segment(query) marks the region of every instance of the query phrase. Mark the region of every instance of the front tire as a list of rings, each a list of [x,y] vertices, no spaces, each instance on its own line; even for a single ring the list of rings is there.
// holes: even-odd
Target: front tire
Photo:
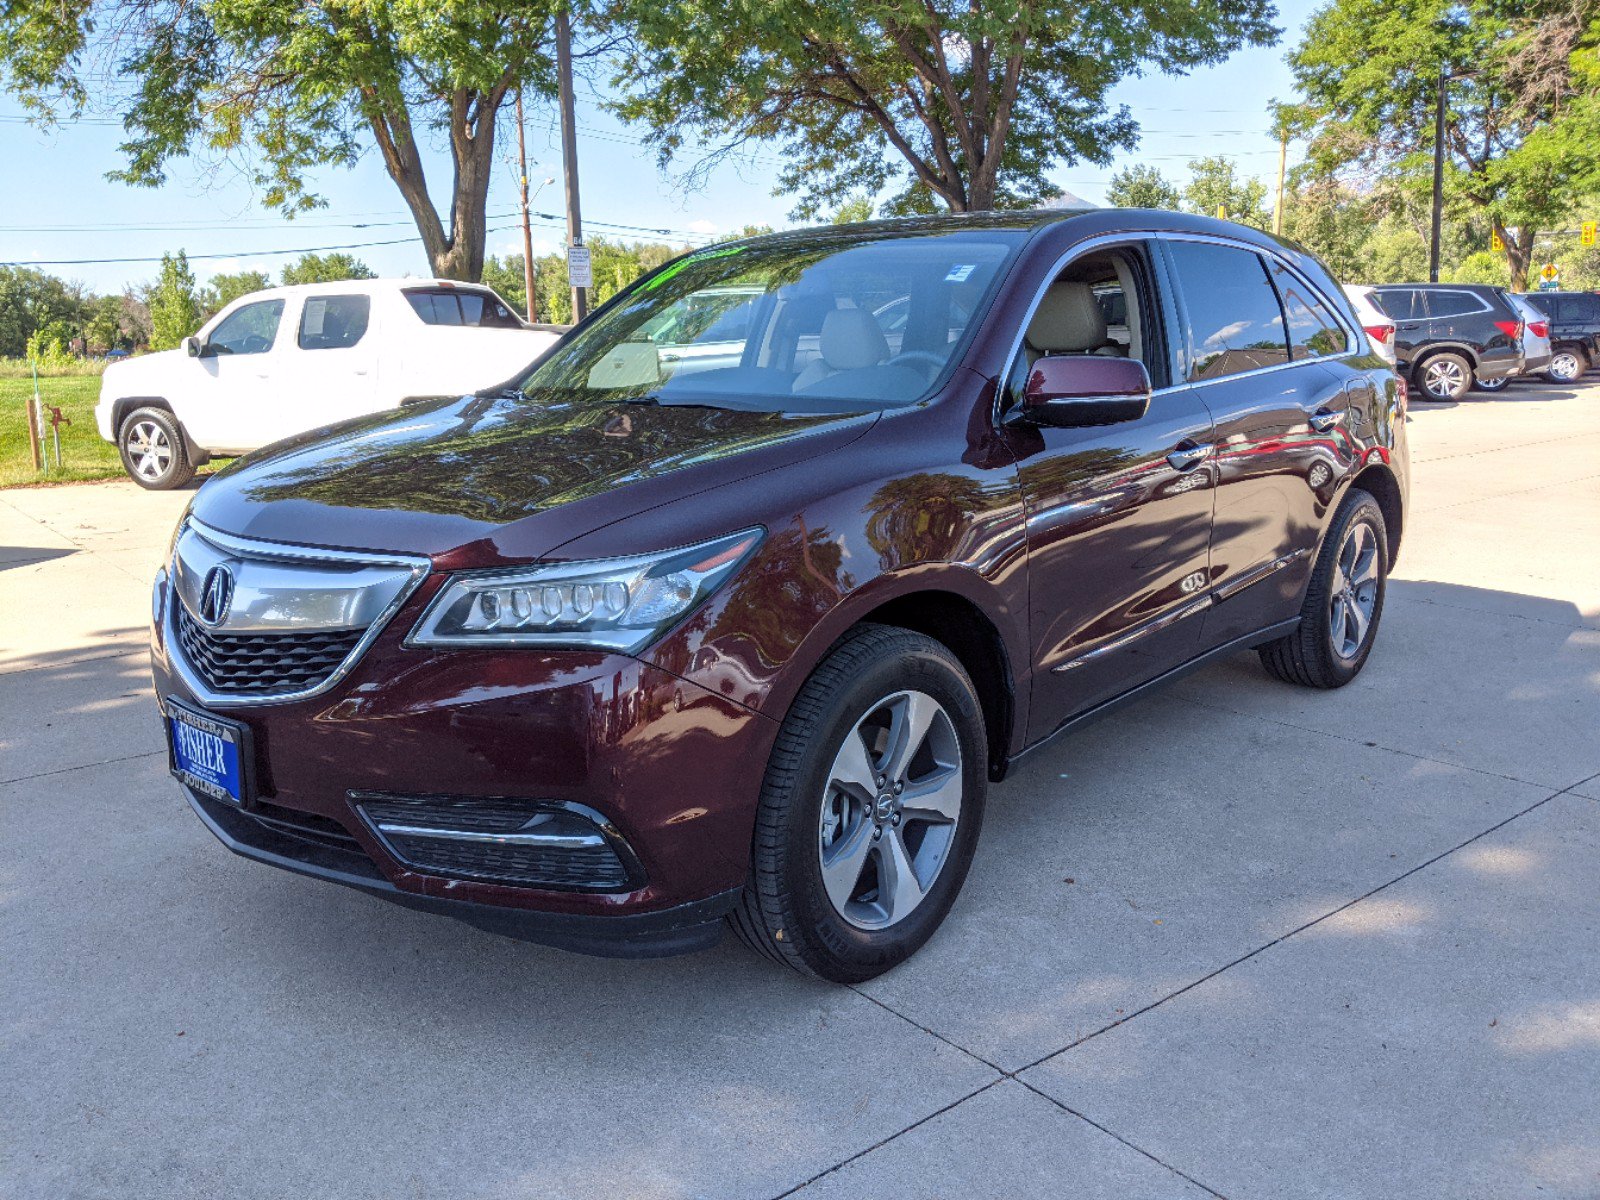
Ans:
[[[1278,679],[1308,687],[1328,689],[1346,686],[1362,669],[1374,644],[1384,605],[1389,557],[1384,516],[1374,496],[1355,488],[1346,497],[1325,540],[1303,602],[1299,626],[1295,632],[1257,648],[1264,667]]]
[[[139,408],[124,419],[118,437],[118,444],[122,463],[130,478],[141,487],[151,490],[170,490],[184,485],[193,478],[195,471],[183,433],[172,414],[163,409]]]
[[[1544,374],[1545,379],[1552,384],[1565,385],[1578,381],[1588,370],[1590,365],[1587,354],[1581,348],[1571,347],[1563,347],[1556,350],[1549,367]]]
[[[1414,380],[1418,391],[1424,399],[1435,401],[1458,401],[1464,397],[1472,385],[1473,370],[1467,359],[1453,352],[1443,352],[1429,357],[1418,366]]]
[[[987,737],[977,693],[959,661],[943,645],[921,634],[889,626],[863,625],[843,639],[809,678],[786,715],[768,766],[758,810],[749,880],[730,922],[738,936],[756,950],[805,974],[846,985],[866,981],[904,961],[931,937],[951,908],[968,872],[981,826],[987,782]]]

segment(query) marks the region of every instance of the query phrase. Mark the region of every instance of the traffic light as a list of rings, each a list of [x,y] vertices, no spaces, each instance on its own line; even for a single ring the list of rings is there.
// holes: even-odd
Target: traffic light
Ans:
[[[1592,246],[1596,244],[1597,222],[1593,221],[1582,222],[1580,238],[1582,244],[1586,246]]]
[[[1491,250],[1497,253],[1504,252],[1505,248],[1505,244],[1502,238],[1498,232],[1491,230],[1490,245]]]

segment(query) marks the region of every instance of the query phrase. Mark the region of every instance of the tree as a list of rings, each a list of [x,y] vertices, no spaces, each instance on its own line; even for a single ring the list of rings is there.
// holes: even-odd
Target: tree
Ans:
[[[213,276],[201,299],[203,311],[207,318],[242,296],[272,287],[271,279],[265,272],[252,270],[229,274],[221,274]]]
[[[284,267],[281,273],[281,284],[288,285],[375,278],[375,274],[365,263],[351,255],[341,252],[336,252],[321,256],[309,252],[295,262]]]
[[[1181,196],[1178,188],[1164,177],[1158,169],[1138,164],[1114,173],[1107,188],[1107,201],[1111,206],[1156,209],[1176,210],[1180,208]]]
[[[1226,219],[1265,230],[1271,227],[1271,217],[1265,206],[1267,188],[1258,178],[1240,176],[1231,160],[1222,156],[1211,156],[1192,160],[1189,164],[1191,179],[1183,190],[1183,202],[1188,211],[1213,217],[1222,212]]]
[[[323,203],[307,189],[306,172],[327,164],[350,166],[372,145],[411,212],[433,273],[448,278],[477,280],[485,253],[487,194],[492,173],[497,115],[514,88],[549,94],[554,67],[543,47],[556,0],[326,0],[298,5],[262,0],[15,0],[0,9],[0,80],[45,121],[82,114],[96,88],[137,81],[124,113],[126,163],[110,177],[143,187],[163,184],[171,163],[193,153],[235,161],[260,189],[265,204],[291,214]],[[429,195],[419,143],[436,136],[448,146],[453,164],[447,225]]]
[[[195,279],[184,252],[180,249],[176,255],[163,255],[159,278],[151,293],[149,304],[151,323],[150,348],[155,351],[175,348],[201,325],[201,314]]]
[[[87,315],[87,300],[81,288],[35,269],[24,267],[0,266],[0,357],[19,357],[24,355],[29,337],[41,329],[59,323],[77,331]]]
[[[1028,205],[1052,193],[1051,169],[1083,160],[1101,163],[1136,140],[1137,126],[1126,107],[1108,104],[1109,90],[1124,77],[1151,69],[1173,73],[1220,60],[1243,44],[1268,45],[1277,37],[1270,0],[1084,0],[868,0],[754,0],[709,12],[696,0],[614,0],[613,12],[634,32],[635,42],[617,80],[627,91],[617,108],[627,118],[645,122],[664,167],[692,140],[712,144],[710,162],[752,141],[775,140],[785,144],[779,191],[798,196],[797,217],[817,217],[857,194],[899,189],[881,209],[889,214],[932,211],[938,203],[956,212]]]
[[[654,242],[625,243],[594,236],[588,240],[595,283],[590,290],[591,302],[601,303],[644,274],[662,265],[687,249]],[[535,259],[535,287],[538,294],[537,312],[541,320],[556,323],[571,322],[571,294],[567,279],[564,255],[551,254]],[[522,255],[486,259],[482,280],[521,312],[527,312]]]
[[[84,329],[84,336],[88,349],[107,350],[117,348],[122,340],[122,323],[123,311],[121,298],[114,295],[96,297]]]
[[[1311,161],[1325,173],[1403,184],[1423,193],[1431,181],[1435,105],[1444,72],[1447,102],[1444,140],[1447,199],[1453,210],[1479,213],[1503,241],[1512,285],[1524,289],[1538,231],[1563,220],[1582,191],[1600,186],[1600,72],[1594,53],[1600,38],[1600,10],[1593,4],[1535,0],[1331,0],[1315,13],[1290,61],[1305,102],[1301,114],[1312,132]]]
[[[874,215],[874,206],[870,198],[862,196],[850,199],[841,204],[837,210],[828,218],[830,223],[840,225],[865,222],[872,220]]]
[[[1286,196],[1283,233],[1289,238],[1305,246],[1320,257],[1338,279],[1357,281],[1367,278],[1369,263],[1368,250],[1378,213],[1378,202],[1373,196],[1360,194],[1332,179],[1314,178],[1307,182],[1293,187]]]

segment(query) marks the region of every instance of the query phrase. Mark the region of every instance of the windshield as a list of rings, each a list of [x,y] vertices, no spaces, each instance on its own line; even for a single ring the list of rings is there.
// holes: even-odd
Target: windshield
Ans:
[[[523,392],[562,402],[689,404],[770,412],[849,412],[907,405],[925,396],[954,363],[1012,256],[1028,235],[1025,231],[985,230],[920,236],[783,238],[702,250],[668,265],[635,287],[576,334],[569,344],[540,361],[519,386]]]

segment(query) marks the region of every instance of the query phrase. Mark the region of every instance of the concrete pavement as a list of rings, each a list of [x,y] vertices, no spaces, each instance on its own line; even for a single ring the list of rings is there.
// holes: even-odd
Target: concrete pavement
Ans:
[[[1600,1196],[1600,381],[1574,389],[1516,385],[1502,396],[1413,411],[1415,499],[1377,650],[1360,679],[1334,694],[1277,685],[1242,655],[1031,757],[992,797],[976,865],[948,925],[914,961],[857,990],[814,985],[772,968],[730,943],[691,958],[639,963],[585,959],[494,937],[233,858],[193,818],[167,775],[144,655],[149,579],[187,495],[144,494],[128,483],[0,493],[0,1074],[0,1194],[9,1197],[566,1197],[965,1196],[1438,1198]]]

